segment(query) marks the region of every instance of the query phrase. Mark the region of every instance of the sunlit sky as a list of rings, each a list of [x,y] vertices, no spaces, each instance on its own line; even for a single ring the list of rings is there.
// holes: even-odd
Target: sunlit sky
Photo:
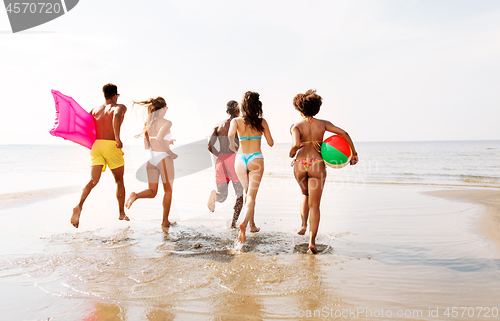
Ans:
[[[75,8],[60,18],[24,32],[13,34],[5,10],[0,10],[0,81],[2,110],[0,144],[58,144],[64,141],[49,134],[55,119],[54,101],[49,90],[55,89],[74,98],[88,111],[104,101],[101,89],[106,82],[116,83],[121,94],[119,101],[129,107],[123,127],[122,141],[127,144],[140,143],[133,136],[141,131],[142,108],[132,108],[132,102],[162,95],[170,108],[165,118],[172,120],[174,137],[182,144],[208,136],[215,123],[225,118],[225,105],[228,100],[239,100],[249,90],[260,92],[265,117],[277,142],[290,142],[289,125],[301,119],[291,103],[295,94],[314,88],[323,98],[323,106],[317,117],[328,120],[349,132],[354,141],[491,140],[500,138],[500,1],[451,1],[333,1],[188,1],[81,0]]]

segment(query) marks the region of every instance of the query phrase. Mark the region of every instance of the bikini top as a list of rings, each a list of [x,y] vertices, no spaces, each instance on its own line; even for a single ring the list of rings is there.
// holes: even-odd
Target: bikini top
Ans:
[[[240,140],[245,140],[256,139],[261,140],[261,136],[248,136],[246,137],[239,137]]]
[[[165,136],[164,137],[163,139],[166,140],[170,140],[172,136],[172,132],[171,132]],[[153,137],[149,136],[149,139],[157,139],[156,135],[155,137]]]
[[[314,147],[317,152],[321,154],[321,149],[322,141],[304,141],[303,144],[309,143],[313,144]],[[304,117],[304,119],[307,123],[311,123],[311,131],[313,128],[313,119],[315,119],[311,116],[306,116],[308,117]]]
[[[306,142],[302,142],[302,144],[310,143],[313,144],[314,148],[317,152],[321,154],[321,147],[323,142],[321,141],[304,141]]]

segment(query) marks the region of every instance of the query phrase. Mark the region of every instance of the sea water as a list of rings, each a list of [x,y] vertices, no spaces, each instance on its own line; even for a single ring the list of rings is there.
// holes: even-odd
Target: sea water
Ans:
[[[118,221],[113,180],[108,170],[102,180],[87,200],[78,231],[69,224],[70,211],[79,198],[78,192],[42,198],[30,203],[26,198],[19,204],[0,209],[2,224],[0,256],[0,320],[51,319],[60,320],[103,319],[133,320],[196,319],[239,319],[250,316],[256,319],[298,319],[293,312],[320,309],[342,309],[364,307],[372,309],[410,309],[423,311],[421,320],[446,320],[445,315],[435,319],[428,316],[428,309],[464,306],[497,308],[500,264],[489,243],[474,233],[471,227],[481,213],[475,205],[451,202],[426,195],[419,192],[447,188],[484,188],[495,189],[499,187],[500,141],[495,141],[465,142],[357,143],[360,164],[337,170],[330,169],[322,201],[322,217],[317,242],[320,255],[306,256],[308,237],[296,235],[300,222],[299,207],[300,191],[293,177],[287,144],[277,144],[274,148],[264,147],[265,173],[257,199],[255,220],[262,232],[250,234],[244,247],[235,246],[237,233],[226,227],[232,216],[233,194],[224,204],[217,203],[215,214],[207,212],[206,203],[210,190],[214,188],[214,172],[212,167],[178,179],[174,184],[172,216],[178,223],[165,232],[158,227],[161,221],[161,195],[152,200],[138,200],[128,212],[132,222]],[[89,176],[89,151],[81,146],[1,146],[1,195],[37,190],[84,185]],[[125,182],[128,193],[146,188],[146,184],[135,178],[149,155],[139,146],[124,147],[126,162]]]
[[[442,142],[383,142],[357,143],[356,148],[359,155],[359,163],[355,166],[348,166],[342,169],[329,169],[328,180],[332,182],[355,184],[371,184],[375,183],[456,186],[467,186],[500,188],[500,141],[444,141]],[[83,185],[89,174],[90,158],[88,149],[74,144],[66,145],[0,145],[0,175],[1,179],[0,194],[64,186]],[[265,159],[265,176],[293,178],[293,173],[290,165],[291,160],[288,156],[290,144],[277,144],[271,149],[263,141],[263,152]],[[133,145],[124,147],[126,166],[125,178],[135,179],[137,170],[145,163],[149,155],[142,146]],[[209,153],[205,146],[195,145],[192,157],[204,157]],[[214,174],[208,163],[205,171],[196,172],[192,175]],[[183,162],[182,156],[174,162],[180,166]]]

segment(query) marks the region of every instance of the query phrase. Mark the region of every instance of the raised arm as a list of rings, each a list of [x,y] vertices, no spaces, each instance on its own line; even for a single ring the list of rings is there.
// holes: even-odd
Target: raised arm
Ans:
[[[117,148],[121,148],[124,146],[123,145],[120,138],[120,132],[121,126],[123,122],[124,117],[127,110],[126,106],[121,104],[119,104],[114,112],[113,117],[113,130],[115,138]]]
[[[300,136],[300,132],[298,128],[297,128],[294,123],[290,129],[290,131],[292,138],[292,145],[289,153],[289,157],[294,158],[298,150],[303,147],[301,143]]]
[[[233,152],[237,152],[236,147],[237,147],[236,138],[235,139],[237,132],[237,122],[235,117],[234,119],[232,119],[230,123],[230,127],[228,133],[228,137],[230,145],[229,147]]]
[[[145,149],[150,149],[151,145],[150,146],[149,135],[147,131],[144,134],[144,143]]]
[[[158,132],[156,140],[160,146],[162,150],[166,152],[172,159],[177,159],[178,155],[172,152],[170,148],[170,140],[165,140],[164,137],[170,132],[172,124],[171,122],[167,120],[163,126],[162,126]]]
[[[351,149],[353,154],[352,158],[350,162],[351,165],[354,165],[359,161],[357,152],[356,151],[353,143],[348,133],[342,129],[338,127],[333,125],[330,121],[325,121],[325,129],[330,132],[334,133],[344,138],[349,145]]]
[[[220,153],[215,147],[215,143],[217,142],[218,136],[217,127],[215,127],[212,134],[211,134],[208,145],[208,149],[211,153],[217,157],[218,157],[219,153]]]
[[[271,147],[274,145],[274,141],[271,134],[267,121],[264,119],[262,119],[262,125],[264,128],[264,132],[263,132],[267,142],[270,147]]]

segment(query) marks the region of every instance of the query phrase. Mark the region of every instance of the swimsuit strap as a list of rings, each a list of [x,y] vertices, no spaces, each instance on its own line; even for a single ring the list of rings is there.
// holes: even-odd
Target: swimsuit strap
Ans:
[[[170,139],[172,135],[172,132],[168,133],[168,134],[164,136],[164,140],[165,139],[171,140]],[[157,139],[157,136],[150,136],[152,137],[148,137],[148,141],[151,139]]]
[[[301,142],[304,143],[310,143],[314,144],[314,147],[317,152],[321,154],[321,146],[323,142],[321,141],[307,141],[305,142]]]
[[[311,116],[307,116],[304,118],[306,122],[311,123],[311,130],[313,127],[313,117]]]
[[[261,136],[248,136],[246,137],[241,137],[238,139],[243,140],[256,139],[261,140]]]

